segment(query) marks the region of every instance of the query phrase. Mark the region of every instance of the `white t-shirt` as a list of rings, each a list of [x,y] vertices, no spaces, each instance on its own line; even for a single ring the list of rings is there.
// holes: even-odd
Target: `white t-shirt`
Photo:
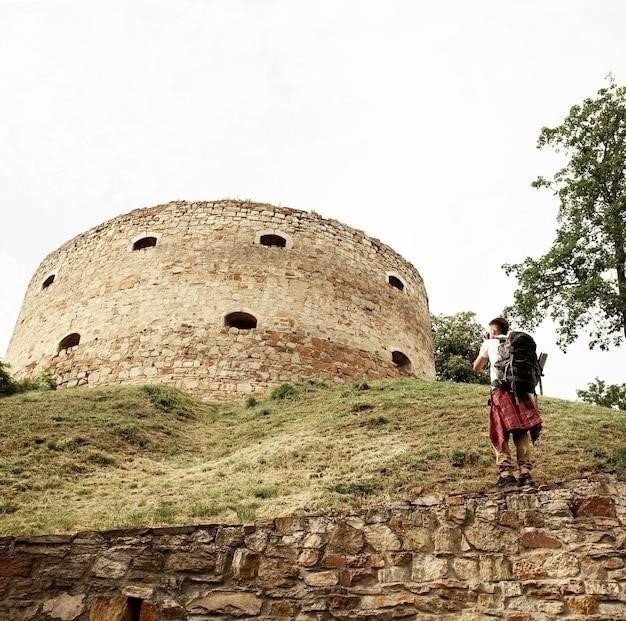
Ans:
[[[488,358],[490,365],[490,378],[491,382],[498,379],[497,371],[494,365],[500,358],[499,351],[499,346],[502,341],[497,338],[493,338],[486,340],[482,343],[479,353],[479,357]]]

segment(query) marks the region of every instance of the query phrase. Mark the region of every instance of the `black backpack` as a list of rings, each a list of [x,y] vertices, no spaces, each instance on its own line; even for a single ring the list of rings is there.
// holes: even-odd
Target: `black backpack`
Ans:
[[[536,343],[530,335],[519,331],[512,331],[505,337],[501,335],[499,349],[500,358],[494,365],[498,374],[498,380],[493,383],[500,387],[513,392],[517,397],[527,393],[535,394],[536,385],[541,382],[542,370],[537,355]]]

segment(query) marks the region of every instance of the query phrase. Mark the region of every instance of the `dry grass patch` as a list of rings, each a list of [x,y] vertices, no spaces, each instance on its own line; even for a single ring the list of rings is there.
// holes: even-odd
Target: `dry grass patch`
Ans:
[[[4,433],[0,439],[0,534],[56,533],[83,529],[218,521],[238,522],[293,513],[363,506],[435,491],[474,491],[492,486],[496,475],[486,430],[486,389],[480,386],[404,380],[353,386],[300,385],[281,388],[263,401],[203,405],[171,387],[120,387],[105,389],[80,389],[20,395],[0,399]],[[544,398],[540,400],[546,428],[536,452],[536,478],[541,481],[577,476],[588,471],[626,469],[626,417],[623,413],[583,404]]]

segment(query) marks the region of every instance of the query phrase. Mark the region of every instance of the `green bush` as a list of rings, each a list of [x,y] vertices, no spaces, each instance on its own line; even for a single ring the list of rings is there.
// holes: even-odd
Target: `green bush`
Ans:
[[[620,447],[614,451],[609,460],[609,463],[613,466],[617,468],[626,470],[626,447]]]
[[[290,384],[286,383],[280,385],[272,390],[270,394],[270,399],[275,400],[280,400],[292,398],[296,395],[296,390],[294,386]]]
[[[0,361],[0,396],[4,396],[13,394],[17,391],[16,388],[15,383],[10,376],[7,365]]]
[[[8,370],[8,366],[0,361],[0,396],[6,396],[18,393],[22,393],[31,391],[52,390],[56,389],[56,382],[53,376],[48,372],[44,372],[33,378],[27,378],[17,381],[11,377]]]
[[[172,387],[163,385],[144,385],[141,389],[148,397],[150,401],[154,406],[163,411],[174,414],[179,418],[193,418],[194,414],[193,404],[192,400],[180,391]]]
[[[254,497],[262,499],[267,499],[275,497],[278,495],[278,486],[273,484],[268,484],[266,485],[260,485],[253,488],[252,492]]]
[[[114,433],[131,445],[137,448],[146,448],[149,444],[149,440],[141,428],[132,422],[126,423],[116,424],[113,429]]]

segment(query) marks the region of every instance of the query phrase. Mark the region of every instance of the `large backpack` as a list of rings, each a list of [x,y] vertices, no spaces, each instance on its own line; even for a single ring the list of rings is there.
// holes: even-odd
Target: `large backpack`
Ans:
[[[494,365],[497,371],[498,377],[496,381],[498,387],[504,388],[512,392],[517,396],[521,396],[527,393],[535,394],[536,385],[541,381],[542,369],[538,361],[536,343],[530,335],[519,331],[512,331],[505,337],[501,335],[499,349],[500,358]]]

